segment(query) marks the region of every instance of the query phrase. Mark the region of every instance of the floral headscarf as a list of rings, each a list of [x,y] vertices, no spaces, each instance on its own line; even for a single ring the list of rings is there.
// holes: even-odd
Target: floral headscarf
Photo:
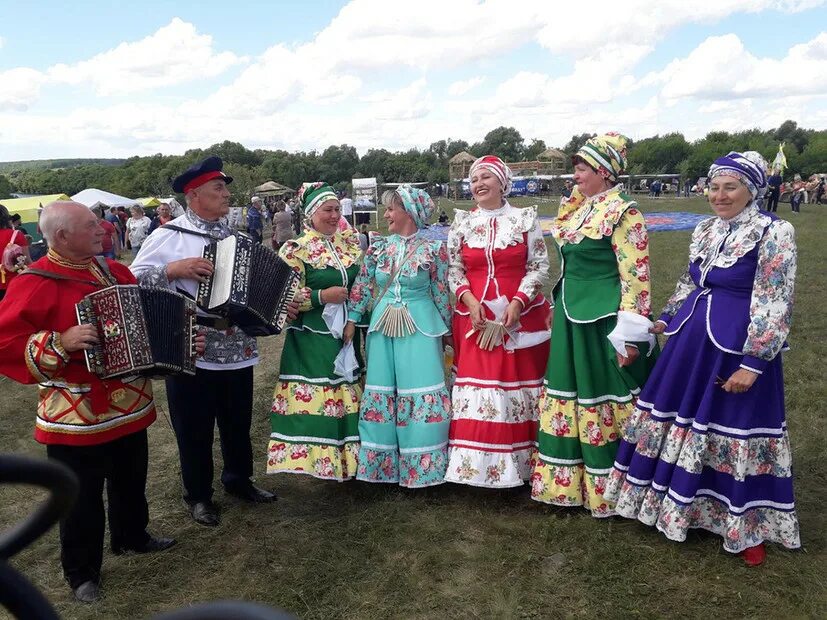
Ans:
[[[383,203],[388,204],[392,200],[394,196],[398,196],[406,212],[410,215],[418,229],[424,228],[428,223],[432,215],[435,208],[434,204],[428,193],[421,189],[413,187],[407,183],[399,186],[396,190],[387,192],[383,196]]]
[[[626,145],[628,138],[614,132],[609,133],[589,139],[577,152],[571,159],[580,158],[597,171],[600,176],[613,182],[617,182],[619,176],[625,169],[627,164],[626,155]]]
[[[709,181],[718,176],[731,176],[742,182],[748,188],[754,200],[767,186],[766,166],[755,160],[754,156],[749,158],[747,153],[731,152],[726,156],[716,159],[710,168],[708,175]]]
[[[303,183],[299,189],[298,194],[302,204],[303,209],[307,218],[311,217],[320,205],[329,200],[334,200],[338,202],[338,197],[331,186],[323,182],[314,182],[312,183]]]
[[[486,155],[474,161],[469,170],[469,176],[473,176],[476,170],[482,168],[491,171],[497,178],[500,182],[503,192],[503,196],[507,196],[510,192],[512,188],[512,171],[500,158],[492,155]]]

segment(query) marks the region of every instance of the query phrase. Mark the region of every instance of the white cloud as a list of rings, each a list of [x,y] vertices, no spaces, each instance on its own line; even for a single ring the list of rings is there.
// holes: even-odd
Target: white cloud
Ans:
[[[9,110],[26,111],[39,96],[41,87],[45,80],[45,76],[36,70],[27,68],[16,68],[0,72],[0,82],[3,86],[0,92],[0,111]]]
[[[477,76],[467,79],[454,82],[449,86],[448,91],[449,95],[457,97],[462,96],[485,82],[485,77]]]
[[[198,33],[194,25],[176,17],[168,24],[149,36],[135,42],[124,42],[113,49],[72,65],[58,64],[48,70],[49,78],[58,83],[90,85],[98,95],[106,96],[139,92],[216,76],[244,60],[231,52],[215,52],[211,35]]]
[[[754,97],[774,98],[784,96],[827,93],[827,86],[816,76],[827,75],[827,32],[823,32],[811,40],[792,47],[782,59],[758,58],[747,50],[739,37],[734,34],[707,38],[685,58],[674,60],[661,71],[646,76],[641,83],[645,85],[663,84],[662,95],[672,100],[688,97],[713,101]]]

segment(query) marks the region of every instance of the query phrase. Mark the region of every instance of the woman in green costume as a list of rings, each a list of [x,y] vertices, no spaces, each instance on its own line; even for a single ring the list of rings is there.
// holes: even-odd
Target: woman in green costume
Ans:
[[[553,292],[555,311],[545,393],[541,402],[538,448],[533,457],[532,499],[554,505],[586,507],[596,518],[614,515],[614,506],[603,497],[621,434],[621,427],[634,408],[634,402],[655,361],[657,347],[651,334],[648,238],[642,213],[622,190],[617,178],[625,166],[625,138],[612,133],[589,140],[573,157],[575,186],[570,197],[563,198],[552,231],[562,261],[562,274]]]
[[[346,303],[350,288],[358,274],[361,252],[356,231],[350,227],[340,230],[341,210],[337,196],[331,187],[323,183],[305,184],[299,190],[306,223],[304,234],[298,239],[287,241],[280,250],[279,255],[300,274],[304,297],[298,317],[288,328],[282,353],[279,378],[275,391],[271,417],[271,435],[268,450],[267,473],[304,473],[321,479],[344,480],[355,477],[359,443],[357,426],[361,387],[359,383],[362,372],[357,332],[354,343],[343,347],[342,332],[346,319]],[[351,367],[340,368],[338,362],[349,356]]]

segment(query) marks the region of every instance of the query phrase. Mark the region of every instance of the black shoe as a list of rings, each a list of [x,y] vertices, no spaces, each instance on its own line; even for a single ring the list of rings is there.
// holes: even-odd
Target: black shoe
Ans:
[[[226,487],[226,492],[231,495],[248,502],[255,503],[267,503],[275,501],[278,499],[275,493],[269,492],[250,484],[242,487]]]
[[[158,538],[150,536],[148,540],[140,545],[130,546],[113,546],[112,550],[115,555],[122,555],[128,552],[132,552],[140,554],[150,553],[163,551],[175,545],[177,540],[170,538]]]
[[[220,519],[217,507],[210,501],[187,504],[188,509],[193,519],[199,524],[212,527],[219,525]]]
[[[98,584],[90,580],[83,583],[78,587],[73,589],[73,593],[76,600],[83,603],[93,603],[100,599],[100,588]]]

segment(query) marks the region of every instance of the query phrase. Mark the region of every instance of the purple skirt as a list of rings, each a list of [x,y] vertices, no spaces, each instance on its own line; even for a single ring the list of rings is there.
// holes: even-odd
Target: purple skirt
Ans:
[[[745,394],[728,393],[719,386],[739,368],[742,356],[720,351],[708,336],[706,322],[706,298],[700,298],[693,313],[678,333],[670,338],[638,399],[634,412],[627,422],[605,496],[617,502],[616,513],[655,526],[672,540],[685,541],[689,528],[702,528],[723,536],[725,550],[736,553],[768,540],[792,549],[801,546],[793,495],[791,454],[785,418],[781,355],[774,359]]]

